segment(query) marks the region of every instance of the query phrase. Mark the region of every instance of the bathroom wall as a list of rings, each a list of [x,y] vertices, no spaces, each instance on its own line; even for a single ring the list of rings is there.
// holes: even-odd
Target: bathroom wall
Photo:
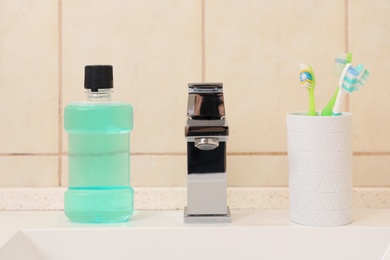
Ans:
[[[390,72],[390,0],[302,0],[290,1],[242,0],[146,0],[140,1],[126,0],[0,0],[0,187],[54,187],[67,185],[67,136],[63,129],[63,109],[70,101],[83,99],[83,69],[86,64],[112,64],[114,68],[114,98],[133,103],[135,114],[135,127],[131,135],[131,179],[133,187],[186,187],[186,146],[184,131],[187,97],[187,82],[211,81],[224,82],[226,113],[230,128],[230,138],[228,142],[228,181],[230,187],[260,187],[287,186],[287,166],[285,114],[290,111],[306,110],[308,106],[308,93],[299,84],[299,62],[312,64],[318,81],[315,90],[319,111],[323,108],[337,86],[337,78],[333,74],[334,59],[339,51],[353,51],[355,64],[364,63],[371,72],[369,80],[363,89],[347,98],[344,110],[353,112],[354,187],[390,187],[390,138],[388,133],[390,125],[390,82],[386,79]]]

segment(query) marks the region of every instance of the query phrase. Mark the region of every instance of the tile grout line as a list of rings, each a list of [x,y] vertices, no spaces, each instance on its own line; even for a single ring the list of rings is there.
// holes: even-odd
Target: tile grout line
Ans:
[[[349,0],[345,0],[345,37],[345,49],[347,53],[349,50]]]
[[[287,156],[287,152],[283,151],[277,152],[227,152],[227,156]],[[154,153],[148,152],[133,152],[129,155],[136,156],[184,156],[187,154],[184,152],[165,152],[157,153],[159,152]],[[0,157],[9,157],[9,156],[13,157],[24,156],[58,156],[58,153],[0,153]],[[390,151],[367,152],[361,152],[357,151],[352,153],[355,156],[390,156]],[[68,156],[68,152],[61,152],[61,156]]]
[[[205,58],[206,60],[205,45],[206,45],[205,41],[205,0],[202,0],[201,5],[201,64],[201,72],[202,82],[205,82],[206,78],[206,65]]]
[[[0,153],[0,157],[5,156],[3,157],[10,156],[16,156],[14,157],[21,156],[58,156],[58,153]]]
[[[62,131],[62,127],[63,123],[62,118],[62,0],[58,0],[58,108],[59,106],[58,113],[58,168],[58,186],[62,186],[62,147],[63,149],[62,136],[63,132]]]
[[[345,20],[345,32],[344,30],[345,36],[345,44],[344,48],[346,53],[349,52],[349,0],[345,0],[344,2],[345,8],[344,12]],[[345,107],[347,112],[351,111],[350,110],[350,95],[345,95]]]

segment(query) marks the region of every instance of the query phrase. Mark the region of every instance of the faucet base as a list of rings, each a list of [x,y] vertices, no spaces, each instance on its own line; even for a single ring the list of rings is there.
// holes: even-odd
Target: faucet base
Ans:
[[[221,173],[193,174],[187,174],[187,213],[190,215],[225,215],[227,212],[227,182],[226,173],[220,172]]]
[[[187,224],[199,224],[212,223],[210,224],[217,223],[231,223],[231,215],[229,206],[227,206],[227,214],[221,215],[189,215],[187,211],[187,207],[184,208],[184,223]]]

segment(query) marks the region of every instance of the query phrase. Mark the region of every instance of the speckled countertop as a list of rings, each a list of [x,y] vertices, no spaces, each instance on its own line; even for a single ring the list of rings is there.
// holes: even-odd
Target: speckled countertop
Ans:
[[[0,188],[0,210],[63,210],[63,195],[67,188]],[[246,187],[248,188],[230,187],[228,190],[228,203],[231,209],[245,210],[250,209],[256,210],[263,209],[288,209],[289,203],[288,188],[284,187],[266,188]],[[186,204],[186,188],[182,187],[171,188],[167,187],[145,188],[146,187],[139,188],[135,187],[135,209],[143,210],[145,209],[168,210],[183,209]],[[353,207],[360,209],[390,209],[390,188],[353,188]]]

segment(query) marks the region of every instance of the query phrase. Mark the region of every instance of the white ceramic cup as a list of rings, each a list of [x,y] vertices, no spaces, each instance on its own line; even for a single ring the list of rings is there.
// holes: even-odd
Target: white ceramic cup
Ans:
[[[329,116],[325,117],[319,116],[307,116],[307,112],[287,113],[288,151],[289,173],[290,214],[290,220],[299,224],[315,226],[338,226],[352,223],[352,133],[352,115],[349,113],[344,113],[340,116],[335,117]]]

